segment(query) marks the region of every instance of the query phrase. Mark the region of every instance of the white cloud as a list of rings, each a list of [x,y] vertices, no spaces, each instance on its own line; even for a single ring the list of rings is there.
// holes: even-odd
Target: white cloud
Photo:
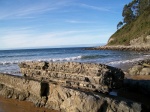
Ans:
[[[10,32],[8,28],[7,31],[9,31],[4,33],[6,34],[1,35],[0,48],[1,49],[9,49],[31,47],[36,47],[53,46],[67,45],[84,44],[91,44],[98,43],[98,41],[99,39],[99,42],[104,43],[105,40],[107,40],[106,36],[104,40],[103,36],[98,35],[101,29],[93,30],[75,30],[63,31],[51,32],[35,34],[33,35],[31,31],[28,30],[31,28],[27,28],[23,27],[25,28],[20,28],[20,30],[18,30]],[[95,32],[95,34],[91,33],[89,32]],[[101,31],[102,33],[103,31],[103,30]],[[102,34],[100,35],[105,35],[103,34]]]
[[[13,48],[33,47],[52,46],[68,45],[83,44],[90,44],[102,42],[102,43],[106,42],[112,32],[109,31],[110,25],[108,27],[103,21],[100,25],[98,21],[102,21],[101,20],[93,18],[90,19],[84,18],[84,14],[82,17],[76,16],[72,16],[77,13],[84,8],[92,10],[101,11],[110,11],[110,10],[106,8],[89,5],[84,4],[75,4],[75,1],[79,1],[79,0],[33,0],[31,5],[29,0],[25,1],[25,5],[21,4],[15,5],[16,2],[9,0],[11,3],[8,2],[9,5],[7,7],[2,4],[0,4],[0,21],[3,22],[0,28],[0,49]],[[17,19],[22,19],[23,17],[23,20],[14,20]],[[21,2],[23,1],[21,0],[17,0]],[[33,19],[29,20],[27,20],[31,18]],[[52,11],[52,16],[51,17],[51,13]],[[74,11],[74,13],[71,12]],[[2,0],[5,1],[7,0]]]
[[[82,24],[87,23],[89,24],[90,23],[96,23],[93,21],[87,21],[75,20],[67,20],[64,22],[71,23],[84,23]]]
[[[79,4],[79,6],[92,9],[94,10],[103,11],[108,11],[109,13],[110,9],[103,7],[99,7],[90,5],[84,4]]]
[[[44,13],[46,12],[55,10],[60,9],[68,5],[71,2],[68,0],[62,0],[64,1],[57,0],[53,1],[47,0],[43,1],[37,2],[30,4],[29,3],[31,2],[28,2],[28,3],[24,5],[23,5],[18,4],[17,6],[15,1],[14,3],[12,2],[11,1],[9,5],[4,7],[0,7],[0,19],[21,18],[34,18],[35,15]],[[2,3],[0,6],[3,5]]]

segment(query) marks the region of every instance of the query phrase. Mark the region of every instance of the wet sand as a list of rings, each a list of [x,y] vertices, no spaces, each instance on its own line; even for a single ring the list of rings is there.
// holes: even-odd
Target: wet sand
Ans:
[[[0,112],[57,112],[59,111],[51,110],[44,108],[35,107],[33,103],[26,101],[21,101],[13,99],[7,99],[0,96]]]

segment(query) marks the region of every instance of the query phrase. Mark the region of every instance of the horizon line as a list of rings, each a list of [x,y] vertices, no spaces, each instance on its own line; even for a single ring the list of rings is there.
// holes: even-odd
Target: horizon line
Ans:
[[[28,47],[16,48],[12,48],[0,49],[0,51],[7,50],[22,50],[35,49],[44,49],[57,48],[72,48],[85,47],[96,47],[101,46],[107,44],[105,43],[98,43],[96,44],[85,44],[71,45],[66,45],[52,46],[47,46],[33,47]]]

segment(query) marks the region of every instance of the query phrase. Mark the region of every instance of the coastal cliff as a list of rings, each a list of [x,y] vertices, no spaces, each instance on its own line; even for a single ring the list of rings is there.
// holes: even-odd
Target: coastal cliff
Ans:
[[[130,23],[126,24],[121,28],[116,31],[109,39],[106,45],[94,48],[88,48],[86,49],[95,50],[117,50],[128,51],[126,50],[135,51],[149,51],[150,49],[150,7],[148,7],[144,12],[144,13],[140,15],[137,19]]]
[[[131,22],[126,24],[115,32],[110,38],[108,41],[107,45],[120,45],[135,46],[139,46],[143,47],[144,46],[150,46],[150,6],[146,8],[143,13],[136,18],[136,19]]]
[[[96,48],[89,48],[87,49],[96,50],[106,50],[104,49],[113,50],[124,50],[141,51],[149,51],[150,49],[150,7],[149,3],[147,3],[149,1],[145,1],[146,4],[147,2],[146,6],[145,4],[142,4],[144,8],[142,9],[138,8],[137,10],[133,10],[136,4],[137,5],[136,7],[140,7],[138,4],[140,4],[140,2],[144,2],[144,1],[138,0],[137,0],[137,4],[136,3],[136,0],[133,1],[127,5],[125,5],[123,12],[124,20],[123,22],[120,22],[120,26],[121,25],[117,30],[109,39],[106,45],[105,46],[101,46]],[[132,19],[132,17],[125,17],[128,16],[128,12],[127,15],[124,14],[125,13],[128,11],[133,13],[129,14],[131,15],[135,18]],[[134,15],[135,12],[139,14]],[[125,22],[128,21],[125,19],[128,19],[129,22]],[[138,9],[139,11],[140,12],[136,12]],[[142,11],[141,13],[140,11],[141,9]],[[124,9],[127,8],[126,10]],[[135,1],[135,4],[134,3]],[[129,8],[131,9],[128,9]],[[118,28],[118,25],[117,26]]]

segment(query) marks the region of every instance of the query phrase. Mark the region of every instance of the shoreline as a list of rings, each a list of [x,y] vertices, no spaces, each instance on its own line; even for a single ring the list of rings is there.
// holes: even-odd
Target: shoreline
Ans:
[[[13,99],[8,99],[1,96],[0,97],[0,111],[5,112],[21,112],[19,111],[24,112],[33,110],[31,111],[36,112],[59,112],[55,110],[53,110],[47,109],[43,107],[44,108],[37,107],[31,102],[25,101],[21,101]],[[140,103],[144,103],[144,105],[146,109],[150,109],[150,107],[148,105],[150,102],[149,103],[149,98],[143,94],[139,93],[140,92],[136,93],[137,92],[133,91],[128,90],[128,87],[124,86],[124,88],[122,88],[119,90],[118,91],[118,97],[120,97],[132,100],[133,101],[139,102]],[[138,81],[138,83],[140,83],[144,80],[150,80],[150,76],[149,75],[147,76],[132,76],[127,73],[127,74],[125,73],[125,77],[124,80],[133,79],[131,80]],[[124,68],[126,68],[129,66],[125,65],[124,64]],[[126,72],[127,71],[122,70],[124,71],[122,72]]]
[[[127,51],[150,51],[150,46],[130,46],[116,45],[117,46],[111,45],[113,46],[109,45],[105,45],[105,46],[96,47],[86,48],[86,50],[114,50]]]

